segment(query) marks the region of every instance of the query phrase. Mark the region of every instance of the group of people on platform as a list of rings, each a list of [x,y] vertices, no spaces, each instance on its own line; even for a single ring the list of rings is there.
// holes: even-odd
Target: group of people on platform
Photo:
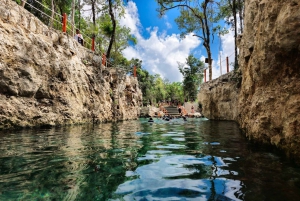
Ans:
[[[185,108],[186,107],[180,105],[180,104],[176,107],[178,108],[178,112],[180,115],[181,116],[187,116],[188,114],[188,113]]]
[[[188,116],[189,113],[187,111],[184,106],[182,106],[179,102],[177,106],[177,107],[179,115],[182,116]],[[159,109],[162,113],[163,112],[164,115],[168,115],[168,111],[165,108],[163,104],[159,104]],[[193,104],[191,107],[191,112],[190,112],[191,114],[195,113],[195,110]],[[156,115],[161,116],[163,116],[159,114],[159,113]]]

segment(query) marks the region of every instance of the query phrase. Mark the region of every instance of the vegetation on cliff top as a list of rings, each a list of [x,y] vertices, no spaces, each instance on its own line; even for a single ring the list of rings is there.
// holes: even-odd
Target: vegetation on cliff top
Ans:
[[[124,15],[124,0],[29,0],[14,0],[37,17],[47,25],[57,29],[61,29],[61,16],[66,13],[70,22],[76,26],[71,26],[68,31],[73,35],[75,27],[81,30],[87,37],[84,39],[87,45],[91,43],[91,38],[95,38],[96,44],[96,51],[105,53],[111,66],[128,66],[128,73],[132,73],[133,66],[137,66],[137,70],[138,80],[143,93],[144,103],[154,103],[163,100],[169,100],[176,99],[180,101],[184,101],[184,99],[195,100],[197,91],[203,77],[204,66],[202,62],[191,55],[186,59],[186,64],[178,64],[179,70],[182,74],[184,79],[182,83],[179,82],[171,83],[167,80],[160,77],[160,75],[151,75],[144,69],[142,69],[142,61],[135,59],[128,60],[122,54],[122,50],[131,45],[135,45],[138,41],[130,32],[129,27],[121,26],[118,20]],[[212,55],[211,44],[214,38],[214,34],[225,34],[227,30],[222,28],[218,23],[224,19],[232,27],[235,33],[235,43],[238,31],[243,32],[243,20],[244,0],[193,0],[189,1],[181,0],[177,1],[169,0],[156,0],[159,6],[158,12],[162,15],[170,9],[180,8],[180,16],[175,20],[182,32],[182,37],[189,33],[193,33],[202,40],[207,53],[207,57],[210,80],[212,79]],[[237,48],[235,44],[235,59],[234,66],[238,68],[237,53]],[[90,17],[83,15],[84,10],[90,12]],[[53,17],[52,20],[49,16]]]

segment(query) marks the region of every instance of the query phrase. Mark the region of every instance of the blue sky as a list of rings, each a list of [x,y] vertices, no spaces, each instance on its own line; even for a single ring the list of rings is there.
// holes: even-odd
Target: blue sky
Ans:
[[[166,13],[166,15],[161,18],[156,10],[157,4],[155,0],[129,0],[126,6],[126,12],[125,17],[121,19],[121,24],[130,28],[133,35],[137,37],[139,43],[134,47],[129,47],[123,51],[124,55],[127,59],[138,58],[143,61],[143,68],[150,72],[152,74],[159,74],[163,77],[173,82],[176,81],[182,81],[182,76],[178,69],[178,62],[184,63],[188,55],[192,53],[198,58],[204,61],[206,56],[206,52],[202,45],[202,41],[191,34],[182,39],[180,37],[180,33],[174,20],[179,14],[178,10],[174,9]],[[231,32],[223,37],[222,38],[221,61],[222,69],[222,74],[224,74],[226,70],[226,64],[225,60],[226,56],[230,56],[229,59],[231,63],[234,58],[233,51],[234,53],[233,33]],[[220,76],[219,41],[218,36],[216,36],[212,47],[213,57],[213,78]]]

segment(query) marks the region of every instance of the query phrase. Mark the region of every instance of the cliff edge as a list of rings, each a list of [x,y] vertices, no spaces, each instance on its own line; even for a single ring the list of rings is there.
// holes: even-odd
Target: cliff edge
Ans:
[[[199,100],[203,102],[203,112],[205,116],[215,119],[224,119],[233,120],[237,121],[245,132],[248,138],[257,141],[277,146],[288,154],[299,158],[300,150],[300,0],[281,0],[275,1],[263,0],[245,0],[244,32],[239,38],[239,72],[232,73],[233,79],[228,79],[236,83],[231,84],[222,82],[222,76],[216,81],[209,82],[202,85]],[[228,97],[229,103],[225,106],[221,108],[220,101],[225,99],[224,94]],[[212,84],[214,88],[209,89]],[[226,90],[226,94],[221,92]],[[224,113],[227,114],[224,118]],[[221,109],[225,111],[220,112]]]
[[[10,0],[1,0],[0,9],[0,120],[0,129],[19,127],[27,127],[48,125],[53,126],[58,125],[133,119],[138,118],[143,97],[136,78],[128,76],[122,69],[114,68],[105,68],[101,63],[101,58],[93,52],[83,47],[70,36],[49,28],[27,11]]]

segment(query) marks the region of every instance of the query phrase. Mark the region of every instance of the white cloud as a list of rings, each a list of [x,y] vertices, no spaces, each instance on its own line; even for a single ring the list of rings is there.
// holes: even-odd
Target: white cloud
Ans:
[[[225,28],[229,29],[229,33],[221,37],[222,50],[219,52],[218,59],[217,63],[214,63],[213,66],[213,77],[212,75],[213,79],[214,79],[222,75],[227,73],[227,64],[226,57],[228,57],[229,68],[229,72],[233,70],[234,70],[234,68],[232,64],[233,63],[235,58],[234,51],[234,31],[229,28],[231,27],[227,27]],[[240,29],[239,22],[237,23],[238,27],[236,28]],[[221,55],[221,65],[220,62],[220,53]],[[239,17],[237,14],[237,19],[239,19]],[[220,64],[221,66],[221,71],[220,68]]]
[[[132,34],[136,36],[138,40],[138,44],[134,47],[129,47],[123,51],[124,55],[127,59],[136,58],[140,58],[143,62],[143,67],[152,74],[160,74],[164,78],[166,78],[173,82],[174,81],[182,81],[182,76],[179,71],[177,61],[182,62],[182,64],[191,52],[193,50],[200,45],[200,40],[196,37],[191,34],[182,39],[179,34],[168,35],[164,32],[160,35],[157,27],[147,27],[146,29],[150,34],[150,38],[144,38],[141,34],[140,30],[141,26],[138,15],[137,8],[134,2],[130,1],[126,8],[126,12],[125,19],[121,20],[121,24],[128,26],[131,30]]]
[[[141,36],[139,30],[141,27],[142,26],[139,20],[138,12],[138,8],[137,8],[136,4],[131,1],[130,1],[126,7],[126,11],[124,17],[120,19],[120,24],[124,26],[129,27],[131,30],[131,34],[135,35],[138,39],[142,37]]]
[[[170,29],[172,28],[172,26],[169,22],[165,22],[167,28]]]
[[[221,37],[222,41],[221,62],[222,68],[222,74],[224,74],[227,72],[226,67],[226,57],[230,58],[229,59],[229,71],[233,70],[233,66],[230,65],[230,63],[234,62],[234,33],[233,31],[229,31],[229,33]],[[220,61],[217,62],[220,63]]]
[[[138,38],[138,44],[134,47],[128,47],[122,52],[127,59],[137,58],[143,61],[143,67],[152,74],[160,74],[163,78],[167,78],[171,81],[182,81],[182,76],[178,69],[177,61],[184,63],[190,53],[197,51],[201,53],[200,49],[195,50],[201,43],[199,39],[191,34],[182,39],[179,34],[167,35],[165,31],[158,30],[158,27],[149,27],[143,28],[140,22],[138,14],[138,9],[135,3],[130,0],[125,8],[126,12],[125,17],[120,20],[121,25],[125,25],[131,29],[131,34]],[[229,56],[229,63],[234,62],[234,35],[233,31],[229,31],[229,33],[221,37],[222,45],[221,57],[222,73],[223,74],[227,73],[226,66],[226,57]],[[214,79],[220,76],[220,57],[218,54],[218,60],[213,60],[212,67],[212,78]],[[171,28],[171,24],[168,21],[167,15],[163,17],[167,28]],[[141,30],[144,29],[150,34],[149,38],[143,37]],[[200,60],[204,61],[205,57],[200,55]],[[208,69],[207,71],[207,82],[209,79]],[[230,66],[230,71],[234,69]]]

